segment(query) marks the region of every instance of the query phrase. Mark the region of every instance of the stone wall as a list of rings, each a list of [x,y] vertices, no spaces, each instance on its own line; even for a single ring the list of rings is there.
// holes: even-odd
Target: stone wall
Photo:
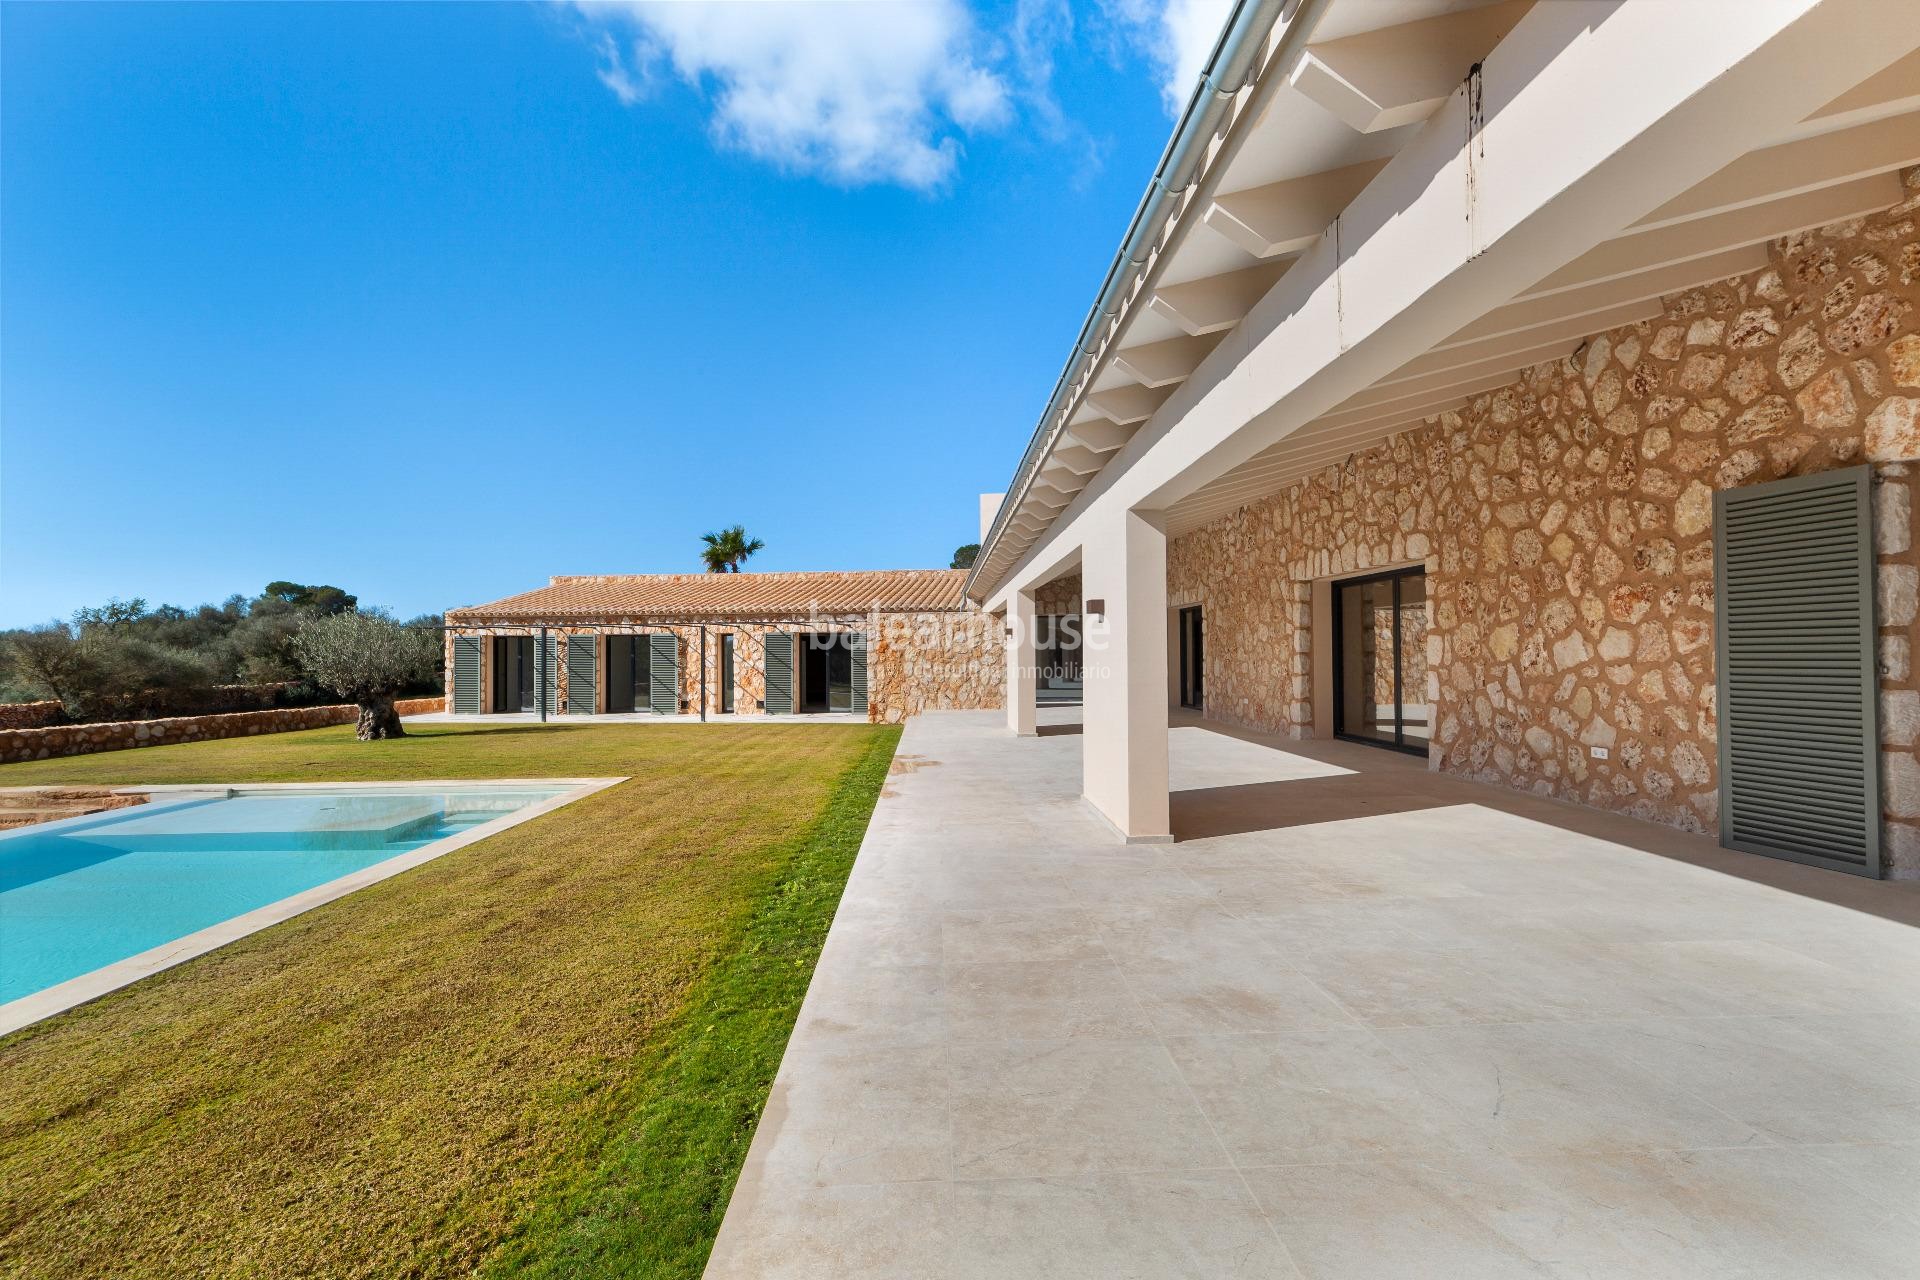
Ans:
[[[1913,541],[1914,464],[1920,460],[1920,194],[1888,211],[1773,243],[1765,270],[1666,298],[1659,319],[1594,336],[1570,358],[1536,366],[1505,387],[1171,543],[1169,603],[1205,605],[1207,714],[1260,729],[1306,736],[1312,729],[1312,581],[1421,562],[1429,575],[1428,686],[1438,716],[1433,767],[1695,830],[1717,829],[1716,687],[1713,666],[1712,495],[1715,490],[1867,462],[1873,463],[1882,684],[1883,789],[1889,874],[1920,876],[1920,695],[1911,658],[1920,568]]]
[[[1034,590],[1035,611],[1038,616],[1054,616],[1077,615],[1081,613],[1081,574],[1072,573],[1043,584]]]
[[[357,707],[344,705],[266,710],[202,716],[174,717],[141,721],[105,722],[0,731],[0,764],[84,754],[309,729],[356,722]],[[399,700],[395,705],[402,716],[427,714],[444,710],[444,697]]]
[[[870,638],[869,719],[894,724],[925,711],[1004,708],[1005,682],[1004,624],[999,617],[978,612],[890,615]]]
[[[1003,653],[997,621],[974,610],[839,615],[825,618],[735,621],[706,624],[704,641],[700,624],[638,618],[608,618],[585,624],[575,621],[548,626],[562,656],[556,684],[564,714],[575,714],[564,658],[566,636],[670,632],[679,640],[681,704],[687,714],[698,714],[703,694],[708,715],[721,715],[720,636],[735,635],[735,716],[765,715],[765,636],[771,632],[864,632],[868,638],[868,719],[876,723],[897,723],[926,709],[994,709],[1004,705]],[[505,636],[533,634],[538,626],[524,624],[489,626],[469,624],[448,632],[446,670],[451,673],[453,635]],[[705,682],[700,679],[704,648]]]

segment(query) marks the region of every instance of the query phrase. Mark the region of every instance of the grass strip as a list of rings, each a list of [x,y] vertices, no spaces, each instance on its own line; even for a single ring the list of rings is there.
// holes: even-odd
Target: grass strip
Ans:
[[[630,1076],[637,1084],[616,1109],[618,1124],[607,1134],[601,1159],[586,1177],[541,1196],[537,1210],[485,1271],[487,1275],[525,1277],[697,1277],[704,1267],[890,763],[898,734],[877,737],[841,780],[814,825],[752,911],[740,941],[694,990],[683,1013]]]

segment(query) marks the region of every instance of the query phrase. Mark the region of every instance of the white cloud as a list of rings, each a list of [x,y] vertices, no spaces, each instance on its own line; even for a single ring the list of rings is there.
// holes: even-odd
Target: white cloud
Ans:
[[[620,3],[580,3],[578,8],[601,27],[599,78],[626,104],[640,100],[660,66],[713,96],[715,137],[723,144],[800,172],[817,173],[848,185],[891,182],[922,190],[937,188],[951,176],[961,150],[960,134],[1004,125],[1011,113],[1008,85],[979,52],[970,13],[961,0],[788,0],[776,3],[728,0],[626,0]]]
[[[1177,115],[1187,102],[1227,19],[1232,0],[1101,0],[1102,8],[1112,21],[1127,30],[1133,43],[1145,53],[1160,74],[1162,98],[1169,115]]]

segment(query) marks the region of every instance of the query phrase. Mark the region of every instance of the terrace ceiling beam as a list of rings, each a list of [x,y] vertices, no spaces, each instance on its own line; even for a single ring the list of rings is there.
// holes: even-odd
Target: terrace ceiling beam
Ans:
[[[1455,347],[1480,339],[1534,328],[1564,316],[1596,316],[1625,303],[1655,298],[1759,270],[1767,266],[1768,258],[1764,243],[1755,243],[1706,257],[1663,266],[1646,272],[1616,278],[1563,293],[1526,298],[1498,308],[1452,335],[1436,349]]]
[[[1171,385],[1156,387],[1124,385],[1088,393],[1085,398],[1087,403],[1119,425],[1137,424],[1146,421],[1166,400],[1173,389]]]
[[[1375,385],[1385,387],[1416,380],[1428,375],[1510,358],[1515,352],[1530,352],[1544,345],[1559,344],[1568,349],[1591,334],[1659,317],[1663,309],[1659,297],[1631,301],[1598,313],[1556,317],[1544,324],[1438,349],[1405,364]],[[1524,368],[1537,361],[1528,361],[1512,367]]]
[[[1129,425],[1118,424],[1107,420],[1102,420],[1069,426],[1061,437],[1064,443],[1077,445],[1097,453],[1110,453],[1118,451],[1130,440],[1137,430],[1137,424]]]
[[[1063,505],[1071,501],[1075,491],[1058,488],[1049,483],[1037,480],[1028,488],[1027,495],[1044,503]]]
[[[1085,486],[1087,477],[1064,466],[1050,465],[1041,472],[1041,480],[1057,491],[1076,497]]]
[[[1237,325],[1261,298],[1267,294],[1291,264],[1290,259],[1185,282],[1158,287],[1148,304],[1151,311],[1194,336],[1223,333]]]
[[[1149,389],[1169,386],[1186,379],[1219,343],[1224,334],[1184,336],[1118,350],[1112,358],[1116,368]]]
[[[1296,255],[1311,247],[1359,192],[1386,166],[1382,158],[1215,197],[1204,216],[1203,224],[1257,259]]]
[[[1841,124],[1872,119],[1903,112],[1920,111],[1920,50],[1904,56],[1833,100],[1807,118],[1809,123],[1831,128]]]
[[[1092,475],[1098,471],[1104,463],[1104,457],[1086,448],[1074,446],[1056,448],[1050,458],[1056,465],[1080,475]]]
[[[1537,283],[1522,296],[1537,297],[1646,271],[1658,266],[1700,258],[1738,246],[1764,242],[1883,209],[1899,202],[1905,192],[1896,173],[1881,173],[1762,204],[1752,205],[1643,231],[1632,232],[1604,241]]]
[[[1636,232],[1775,200],[1920,163],[1920,114],[1906,114],[1750,152],[1634,224]]]
[[[1023,508],[1031,507],[1046,513],[1050,516],[1069,505],[1071,499],[1069,495],[1059,494],[1050,492],[1049,496],[1038,495],[1030,489],[1021,503]]]
[[[1309,46],[1290,78],[1290,86],[1360,133],[1370,133],[1422,121],[1429,117],[1530,9],[1534,0],[1508,0],[1502,3],[1370,31]]]

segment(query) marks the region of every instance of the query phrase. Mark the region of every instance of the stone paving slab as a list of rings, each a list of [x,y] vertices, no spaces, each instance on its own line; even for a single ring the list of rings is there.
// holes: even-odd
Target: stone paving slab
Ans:
[[[1920,1239],[1920,892],[1724,851],[1699,837],[1428,773],[1418,760],[1356,745],[1282,742],[1184,721],[1171,730],[1176,844],[1126,848],[1082,804],[1075,713],[1046,709],[1049,733],[1016,741],[994,713],[944,713],[909,722],[706,1272],[714,1280],[1011,1277],[1394,1277],[1913,1277]]]

